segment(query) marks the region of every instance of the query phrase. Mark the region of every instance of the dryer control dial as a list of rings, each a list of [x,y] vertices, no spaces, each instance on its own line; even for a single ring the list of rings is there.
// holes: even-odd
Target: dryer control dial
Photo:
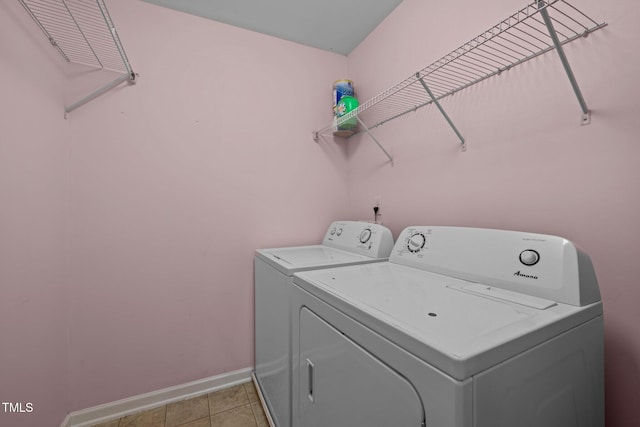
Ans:
[[[372,232],[370,228],[365,228],[360,234],[359,239],[360,243],[366,243],[371,238]]]
[[[539,262],[540,258],[540,256],[538,252],[532,249],[529,249],[522,251],[519,256],[520,262],[525,265],[530,266],[532,266]]]
[[[424,234],[420,233],[415,233],[409,237],[407,245],[408,250],[413,253],[418,252],[425,246],[426,240]]]

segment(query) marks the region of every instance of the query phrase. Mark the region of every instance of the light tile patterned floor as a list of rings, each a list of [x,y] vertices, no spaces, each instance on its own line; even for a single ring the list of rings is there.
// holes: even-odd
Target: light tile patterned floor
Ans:
[[[264,413],[253,383],[249,382],[182,401],[169,404],[155,409],[124,417],[117,420],[99,424],[92,427],[269,427],[268,422]]]

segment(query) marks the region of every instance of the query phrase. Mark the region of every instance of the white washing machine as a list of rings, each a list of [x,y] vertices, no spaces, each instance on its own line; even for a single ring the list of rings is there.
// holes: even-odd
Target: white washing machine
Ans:
[[[331,224],[321,244],[317,245],[267,249],[257,250],[255,260],[255,365],[254,379],[263,402],[267,408],[270,423],[278,427],[291,427],[291,378],[290,293],[292,285],[292,277],[294,273],[309,270],[386,261],[393,247],[393,238],[389,229],[381,225],[363,222],[339,221]]]
[[[292,291],[293,427],[420,427],[604,427],[603,334],[603,311],[596,277],[589,257],[564,238],[523,232],[449,227],[409,227],[399,236],[388,262],[296,273]]]

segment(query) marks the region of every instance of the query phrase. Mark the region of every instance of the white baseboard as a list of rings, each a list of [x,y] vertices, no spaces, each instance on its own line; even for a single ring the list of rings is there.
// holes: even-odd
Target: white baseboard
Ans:
[[[124,416],[151,409],[170,403],[179,401],[243,383],[251,381],[251,374],[253,367],[243,369],[167,388],[96,406],[69,413],[60,427],[86,427],[120,418]]]

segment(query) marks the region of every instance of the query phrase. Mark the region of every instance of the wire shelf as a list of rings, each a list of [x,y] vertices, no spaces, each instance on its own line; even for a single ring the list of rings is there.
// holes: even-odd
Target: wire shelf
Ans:
[[[76,102],[65,107],[65,119],[69,113],[106,92],[126,81],[131,84],[136,83],[137,75],[132,69],[107,8],[104,0],[19,0],[22,5],[51,43],[58,51],[66,61],[105,70],[109,70],[121,73],[119,77]]]
[[[545,21],[545,11],[550,18],[560,45],[568,43],[606,26],[608,24],[597,22],[564,0],[550,0],[546,3],[537,0],[403,81],[363,103],[356,109],[339,118],[331,124],[314,133],[314,139],[318,140],[319,135],[333,134],[339,136],[338,132],[334,133],[336,127],[355,117],[367,132],[390,121],[444,98],[531,59],[552,50],[556,47],[548,25]],[[433,97],[428,93],[427,86],[431,90]]]
[[[130,64],[116,31],[106,6],[103,0],[19,0],[52,44],[60,53],[66,61],[119,72],[133,73]]]

